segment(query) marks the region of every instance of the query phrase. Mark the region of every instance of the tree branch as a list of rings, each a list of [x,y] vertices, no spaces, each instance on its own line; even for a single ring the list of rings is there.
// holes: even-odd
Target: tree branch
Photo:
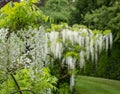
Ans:
[[[15,85],[16,85],[18,90],[20,94],[22,94],[22,90],[21,92],[20,87],[13,74],[11,72],[10,74],[12,78],[15,83]],[[7,67],[7,69],[9,73],[9,69]]]
[[[58,80],[61,80],[67,77],[69,74],[68,73],[64,75]]]

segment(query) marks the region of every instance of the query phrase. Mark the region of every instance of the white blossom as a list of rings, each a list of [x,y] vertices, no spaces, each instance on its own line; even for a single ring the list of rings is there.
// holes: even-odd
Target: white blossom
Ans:
[[[103,49],[106,49],[106,51],[109,47],[109,43],[111,47],[112,45],[112,33],[109,34],[105,36],[106,35],[99,34],[95,34],[91,31],[93,30],[89,30],[85,28],[82,28],[77,31],[73,31],[68,29],[64,29],[60,32],[54,31],[49,32],[51,33],[46,33],[46,37],[45,42],[46,40],[46,47],[45,45],[46,52],[50,53],[48,54],[52,53],[55,58],[57,58],[61,59],[63,55],[64,50],[63,52],[64,47],[63,45],[67,46],[67,48],[67,49],[72,50],[72,48],[68,47],[67,44],[68,41],[69,43],[70,41],[71,45],[78,44],[81,49],[79,52],[79,61],[78,59],[80,67],[81,68],[83,68],[85,64],[86,60],[92,59],[90,60],[97,62],[98,58],[98,56]],[[72,56],[68,55],[63,58],[61,63],[63,63],[60,65],[64,66],[64,64],[67,64],[68,65],[68,69],[70,69],[74,70],[75,68],[76,62],[76,58]],[[72,74],[70,78],[70,87],[74,86],[74,74]],[[63,40],[59,42],[56,41],[59,39]],[[48,46],[47,42],[50,42],[50,45]]]

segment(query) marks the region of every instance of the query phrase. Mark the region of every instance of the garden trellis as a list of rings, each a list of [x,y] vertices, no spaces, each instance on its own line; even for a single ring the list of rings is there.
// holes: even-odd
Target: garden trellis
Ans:
[[[79,62],[80,69],[81,68],[83,68],[85,64],[86,60],[87,60],[91,59],[92,61],[97,62],[100,52],[104,49],[108,50],[109,46],[111,49],[112,45],[112,33],[108,30],[101,32],[103,31],[95,30],[93,31],[83,26],[77,26],[73,27],[69,28],[71,27],[64,28],[60,30],[51,29],[51,32],[45,34],[46,41],[45,52],[48,54],[52,54],[54,58],[61,59],[61,66],[64,66],[66,63],[68,66],[68,70],[74,70],[77,63],[75,62]],[[71,91],[74,85],[74,73],[72,73],[70,80],[70,85]],[[73,49],[77,49],[78,50],[73,50]],[[76,47],[74,46],[75,44],[76,46]]]

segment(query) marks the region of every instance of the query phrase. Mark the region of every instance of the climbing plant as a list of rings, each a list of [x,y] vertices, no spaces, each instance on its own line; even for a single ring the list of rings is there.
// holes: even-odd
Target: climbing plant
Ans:
[[[15,94],[15,92],[19,92],[20,94],[24,94],[21,92],[26,92],[26,94],[34,92],[33,94],[39,94],[37,93],[43,94],[47,93],[46,94],[50,93],[52,89],[56,89],[57,88],[53,85],[56,84],[57,78],[53,76],[51,76],[50,71],[48,67],[44,67],[45,56],[44,53],[44,29],[41,27],[38,29],[29,28],[29,30],[25,30],[17,31],[17,33],[14,32],[10,33],[9,37],[7,37],[8,31],[9,33],[8,29],[0,29],[0,78],[0,90],[1,94]],[[10,84],[11,83],[13,84]]]
[[[112,34],[110,31],[110,30],[101,31],[99,30],[91,30],[84,26],[79,25],[75,25],[72,27],[70,27],[66,24],[63,24],[59,25],[53,25],[52,24],[51,29],[48,30],[49,32],[45,34],[45,43],[46,41],[45,52],[54,60],[50,61],[53,63],[53,67],[56,68],[57,71],[59,75],[57,75],[59,82],[58,82],[60,85],[60,82],[63,82],[59,80],[66,80],[61,78],[67,77],[66,76],[67,73],[70,77],[70,90],[72,93],[74,85],[75,69],[79,67],[79,68],[83,68],[86,62],[86,60],[92,60],[92,61],[97,63],[98,57],[100,53],[103,49],[106,49],[107,52],[108,48],[111,48],[112,46]],[[63,71],[65,70],[66,72]]]

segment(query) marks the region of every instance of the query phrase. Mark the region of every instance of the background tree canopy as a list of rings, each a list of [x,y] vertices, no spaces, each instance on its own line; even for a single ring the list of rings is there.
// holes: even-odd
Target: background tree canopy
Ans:
[[[54,23],[67,22],[69,21],[71,10],[74,10],[73,2],[71,2],[68,0],[46,0],[46,2],[44,6],[42,8],[43,12],[47,15],[48,15],[54,19]]]
[[[101,30],[110,29],[112,31],[113,35],[114,42],[113,47],[110,51],[111,52],[107,53],[103,52],[99,61],[99,63],[97,67],[97,69],[95,72],[95,66],[89,62],[87,63],[86,67],[85,72],[81,72],[84,73],[87,75],[91,75],[110,78],[116,79],[120,79],[120,75],[119,77],[120,72],[120,68],[118,68],[120,65],[119,60],[120,62],[120,50],[119,52],[120,44],[120,10],[120,1],[118,0],[86,0],[88,1],[81,0],[77,0],[75,6],[76,6],[76,10],[71,13],[72,14],[72,18],[70,22],[70,24],[73,24],[78,23],[86,25],[90,28],[92,29],[96,29],[96,28]]]

